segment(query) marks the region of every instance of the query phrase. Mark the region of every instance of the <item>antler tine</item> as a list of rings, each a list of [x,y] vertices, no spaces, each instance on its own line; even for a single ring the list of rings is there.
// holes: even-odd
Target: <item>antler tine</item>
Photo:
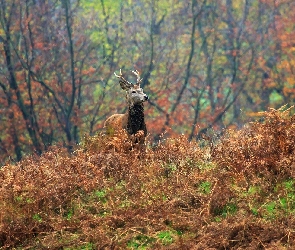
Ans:
[[[136,76],[137,76],[137,83],[136,84],[140,85],[140,82],[144,79],[140,78],[140,77],[139,71],[137,70],[132,70],[134,71],[130,71]]]
[[[117,78],[119,78],[123,77],[121,68],[120,70],[120,74],[118,76],[115,71],[114,74]]]

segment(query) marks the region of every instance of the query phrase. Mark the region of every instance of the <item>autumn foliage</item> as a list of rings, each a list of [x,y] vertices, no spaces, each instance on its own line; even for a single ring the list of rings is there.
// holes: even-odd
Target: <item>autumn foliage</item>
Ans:
[[[57,147],[53,147],[39,157],[35,156],[26,157],[17,164],[8,164],[0,170],[0,247],[4,249],[11,248],[42,248],[58,249],[62,248],[87,249],[214,249],[285,249],[295,247],[294,218],[295,207],[294,154],[294,116],[290,116],[290,110],[283,109],[263,112],[263,121],[250,123],[240,130],[226,130],[221,137],[208,139],[197,142],[189,142],[185,136],[163,139],[154,144],[148,142],[145,149],[133,148],[126,141],[126,137],[118,135],[111,139],[102,134],[85,138],[83,144],[78,147],[69,155],[67,150]]]
[[[212,1],[180,0],[78,0],[45,1],[37,0],[0,0],[0,249],[7,249],[256,249],[295,249],[295,202],[294,159],[295,140],[294,119],[295,82],[294,78],[295,58],[295,0]],[[141,86],[149,96],[144,113],[148,132],[145,146],[132,144],[123,132],[111,138],[104,134],[103,125],[106,118],[113,114],[125,112],[127,107],[124,95],[113,72],[138,70],[143,78]]]
[[[294,67],[295,63],[294,52],[295,31],[294,24],[295,2],[291,0],[268,1],[264,0],[245,1],[241,0],[214,1],[180,0],[133,0],[129,1],[113,0],[66,0],[56,1],[26,0],[0,0],[0,165],[10,160],[18,161],[28,154],[41,154],[53,145],[63,145],[71,152],[75,145],[80,143],[84,135],[93,135],[101,131],[106,118],[115,113],[125,113],[126,102],[117,80],[113,73],[121,69],[125,72],[135,69],[139,71],[143,79],[141,85],[150,98],[145,107],[146,121],[151,140],[157,141],[162,133],[172,136],[184,134],[191,140],[195,140],[211,129],[221,130],[227,127],[241,127],[248,118],[260,111],[265,111],[270,107],[276,109],[286,104],[293,105],[295,94]]]

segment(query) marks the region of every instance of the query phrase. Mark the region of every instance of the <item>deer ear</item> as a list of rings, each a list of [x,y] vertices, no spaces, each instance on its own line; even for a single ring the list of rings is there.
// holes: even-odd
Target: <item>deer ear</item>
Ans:
[[[120,78],[119,83],[122,89],[127,91],[128,90],[132,87],[132,84],[125,80],[121,80]]]
[[[123,75],[121,70],[120,68],[120,73],[118,76],[114,71],[114,75],[118,78],[119,78],[119,83],[122,89],[127,91],[129,89],[134,86],[134,85],[126,80]]]

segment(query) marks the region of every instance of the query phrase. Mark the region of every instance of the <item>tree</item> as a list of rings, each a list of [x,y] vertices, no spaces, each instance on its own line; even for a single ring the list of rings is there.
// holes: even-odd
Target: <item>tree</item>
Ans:
[[[147,129],[156,141],[163,132],[168,135],[185,134],[192,140],[198,138],[210,129],[220,129],[231,126],[242,126],[245,118],[255,116],[256,112],[272,107],[277,108],[287,103],[292,105],[294,101],[294,28],[293,24],[295,5],[292,0],[271,1],[261,0],[226,0],[222,1],[204,0],[173,0],[125,1],[95,0],[91,1],[81,0],[44,1],[34,0],[0,0],[0,131],[5,131],[0,134],[0,162],[10,157],[19,161],[25,154],[33,152],[40,154],[52,144],[60,143],[70,149],[79,142],[84,134],[94,134],[101,131],[105,118],[114,113],[123,113],[126,108],[124,96],[113,73],[121,68],[124,72],[134,69],[139,70],[143,79],[142,86],[150,98],[145,110]]]
[[[11,122],[25,123],[26,127],[17,127],[17,133],[11,132],[18,161],[21,157],[22,151],[33,151],[39,154],[54,142],[60,141],[61,138],[70,149],[74,143],[78,142],[79,128],[82,124],[80,113],[88,113],[87,109],[82,111],[84,95],[83,90],[96,81],[91,75],[96,71],[91,64],[93,59],[90,54],[94,51],[77,24],[74,17],[78,12],[78,1],[76,4],[69,1],[64,1],[60,4],[56,2],[30,1],[28,0],[24,3],[13,1],[1,1],[1,24],[5,34],[0,38],[3,44],[5,60],[1,62],[6,68],[1,77],[1,85],[8,107],[13,106],[13,111],[7,109],[5,116],[10,112]],[[30,147],[19,146],[18,133],[30,138],[23,143]]]

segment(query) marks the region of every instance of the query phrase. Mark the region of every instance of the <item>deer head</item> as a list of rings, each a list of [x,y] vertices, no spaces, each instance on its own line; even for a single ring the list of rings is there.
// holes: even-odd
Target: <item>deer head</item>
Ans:
[[[140,82],[143,80],[140,77],[138,70],[130,71],[137,77],[136,84],[134,84],[126,80],[123,75],[121,69],[120,70],[120,74],[118,75],[115,73],[114,73],[117,78],[119,78],[119,83],[122,89],[125,90],[126,90],[126,97],[127,101],[130,106],[134,106],[136,104],[140,104],[148,100],[148,96],[145,94],[140,86]]]

